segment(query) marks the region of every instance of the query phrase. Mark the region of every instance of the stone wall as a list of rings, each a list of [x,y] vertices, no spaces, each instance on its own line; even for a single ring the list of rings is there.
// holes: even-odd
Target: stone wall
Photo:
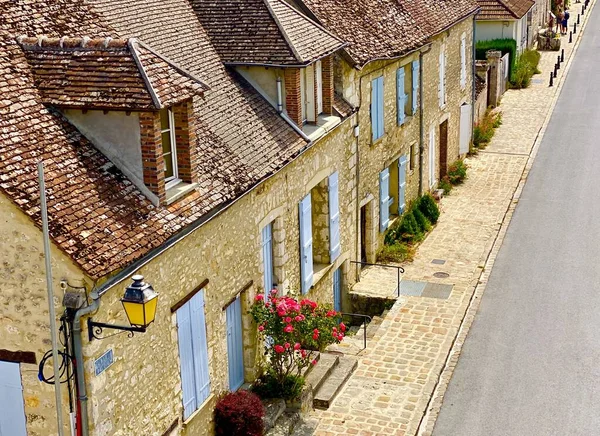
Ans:
[[[0,248],[0,332],[0,350],[34,352],[38,363],[46,351],[51,350],[51,342],[42,234],[26,216],[0,192]],[[38,381],[38,365],[20,363],[28,435],[33,436],[47,436],[57,433],[54,387]],[[68,257],[56,247],[51,246],[54,291],[55,297],[54,302],[57,318],[63,313],[62,300],[63,292],[60,285],[62,280],[78,286],[85,277]],[[63,423],[68,424],[68,393],[64,384],[62,394],[64,418]],[[46,369],[49,375],[52,370],[52,365],[50,360]],[[65,434],[69,434],[68,425],[65,425]]]
[[[139,270],[160,294],[157,317],[146,333],[129,338],[124,334],[91,343],[84,339],[85,366],[90,399],[90,421],[93,435],[161,435],[176,420],[179,433],[196,436],[211,433],[212,410],[216,398],[228,389],[228,375],[225,313],[223,308],[251,279],[252,285],[241,294],[244,332],[244,356],[247,382],[256,376],[256,363],[262,355],[247,311],[256,293],[263,291],[263,273],[261,247],[261,228],[274,221],[274,255],[275,273],[282,281],[278,286],[286,293],[296,292],[300,289],[298,203],[313,188],[334,171],[339,171],[342,255],[325,269],[323,275],[306,297],[332,304],[332,273],[356,254],[355,236],[356,230],[355,141],[352,131],[355,121],[354,117],[345,121],[280,172],[241,198],[228,209],[205,224]],[[210,377],[212,394],[203,406],[183,424],[176,316],[169,309],[206,279],[210,280],[204,289]],[[94,319],[102,322],[127,323],[119,300],[129,281],[124,281],[107,292],[102,298],[102,304]],[[115,363],[97,377],[93,374],[93,361],[109,349],[114,351]],[[344,282],[347,287],[354,282],[344,267]],[[131,408],[132,393],[144,398]]]

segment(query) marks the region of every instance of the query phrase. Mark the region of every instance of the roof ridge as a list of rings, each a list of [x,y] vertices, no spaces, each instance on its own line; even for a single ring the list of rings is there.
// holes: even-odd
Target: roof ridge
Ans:
[[[303,63],[304,61],[294,46],[289,36],[285,30],[282,24],[273,9],[270,3],[271,0],[263,0],[263,2],[266,6],[271,16],[275,22],[280,32],[284,38],[288,45],[294,56],[299,62]]]
[[[70,37],[64,36],[60,38],[52,37],[48,37],[44,35],[40,35],[32,37],[25,35],[21,35],[16,38],[19,45],[34,49],[58,49],[62,50],[69,49],[87,49],[91,50],[104,49],[123,49],[127,48],[128,40],[119,38],[115,39],[110,37],[96,38],[91,38],[87,36],[77,37]]]
[[[156,108],[161,110],[162,106],[160,100],[155,90],[152,85],[150,80],[144,67],[135,48],[136,41],[135,37],[128,40],[128,45],[131,54],[136,64],[144,82],[149,93]]]
[[[515,12],[513,10],[511,6],[509,6],[505,0],[497,0],[513,17],[517,19],[519,18]]]

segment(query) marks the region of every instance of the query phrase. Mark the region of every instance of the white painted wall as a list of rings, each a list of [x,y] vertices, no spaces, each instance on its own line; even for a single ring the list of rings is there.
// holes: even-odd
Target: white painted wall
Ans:
[[[103,111],[95,110],[90,110],[84,113],[80,110],[68,109],[62,112],[68,120],[103,154],[145,195],[155,204],[158,204],[158,199],[145,185],[143,181],[143,168],[142,164],[139,116],[135,111],[128,115],[124,112],[116,111],[109,111],[106,115]]]
[[[517,20],[510,21],[476,21],[476,41],[509,38],[517,40]]]

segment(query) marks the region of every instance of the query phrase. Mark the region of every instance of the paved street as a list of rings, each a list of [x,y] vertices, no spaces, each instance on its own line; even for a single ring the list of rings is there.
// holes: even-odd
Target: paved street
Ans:
[[[600,11],[592,9],[592,14],[517,206],[492,271],[476,317],[445,395],[433,435],[438,436],[499,436],[600,435],[600,277],[600,239],[598,189],[600,185],[600,89],[598,49],[600,45]]]

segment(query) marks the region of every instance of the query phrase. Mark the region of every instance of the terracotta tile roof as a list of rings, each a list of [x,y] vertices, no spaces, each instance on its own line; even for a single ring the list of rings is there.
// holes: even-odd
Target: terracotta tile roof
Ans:
[[[358,67],[376,59],[388,59],[400,56],[425,45],[430,37],[475,12],[479,6],[471,0],[294,0],[302,3],[318,21],[335,34],[349,43],[345,50]]]
[[[43,103],[65,108],[111,109],[136,110],[157,110],[201,93],[208,88],[200,81],[158,55],[133,39],[128,40],[107,38],[90,39],[86,38],[64,38],[28,37],[22,36],[17,39],[31,67],[35,83],[42,95]]]
[[[346,118],[358,110],[354,107],[341,96],[336,93],[334,93],[333,107],[342,118]]]
[[[41,223],[35,165],[41,158],[45,162],[51,237],[91,278],[99,278],[128,265],[211,211],[228,203],[294,158],[307,144],[249,84],[228,75],[186,0],[107,1],[95,0],[93,8],[84,0],[56,0],[51,3],[26,0],[12,0],[2,3],[2,25],[0,29],[0,189],[37,224]],[[168,207],[154,207],[123,174],[59,113],[45,106],[22,48],[16,43],[16,37],[27,32],[46,35],[52,38],[88,34],[100,37],[129,38],[136,37],[210,86],[202,99],[196,99],[199,185],[195,192]]]
[[[481,7],[481,11],[476,20],[512,20],[521,18],[534,6],[535,2],[534,0],[476,0]]]
[[[201,23],[209,34],[216,49],[225,63],[236,64],[305,65],[341,48],[344,43],[339,39],[282,0],[192,0],[193,6]]]

